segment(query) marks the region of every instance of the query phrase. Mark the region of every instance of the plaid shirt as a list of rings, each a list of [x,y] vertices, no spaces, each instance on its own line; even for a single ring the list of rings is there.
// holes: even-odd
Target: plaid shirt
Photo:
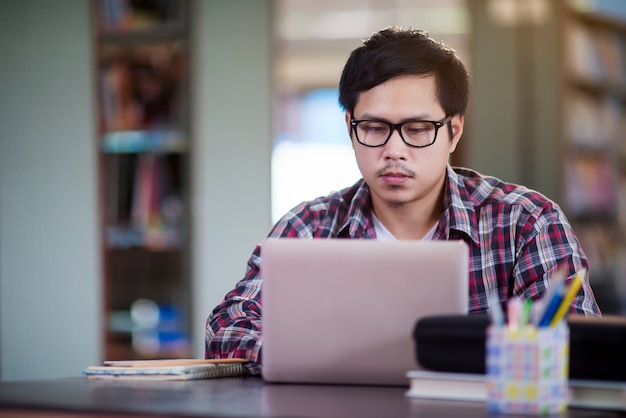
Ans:
[[[473,313],[488,310],[487,292],[495,288],[502,304],[512,296],[537,299],[547,289],[550,275],[561,265],[566,266],[569,282],[576,271],[589,268],[588,262],[570,225],[558,205],[536,192],[521,186],[505,183],[493,177],[485,177],[470,169],[448,167],[442,214],[433,240],[464,240],[470,247],[469,286],[469,311]],[[261,321],[262,313],[260,263],[260,245],[257,245],[247,265],[245,276],[214,310],[206,321],[205,358],[234,357],[251,359],[249,371],[254,374],[260,373],[262,358]],[[370,190],[362,179],[351,187],[311,201],[302,203],[289,212],[274,226],[269,237],[376,239],[371,213]],[[572,302],[571,312],[599,317],[600,312],[586,277],[578,294]]]

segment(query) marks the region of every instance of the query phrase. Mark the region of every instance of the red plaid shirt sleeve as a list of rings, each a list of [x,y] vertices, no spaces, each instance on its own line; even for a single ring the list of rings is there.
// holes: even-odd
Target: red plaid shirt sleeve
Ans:
[[[205,348],[205,358],[243,358],[251,361],[246,366],[249,373],[256,374],[260,373],[261,353],[261,301],[260,297],[261,283],[259,272],[259,261],[260,248],[258,245],[250,259],[244,279],[237,283],[236,287],[226,295],[222,302],[215,308],[206,321]]]

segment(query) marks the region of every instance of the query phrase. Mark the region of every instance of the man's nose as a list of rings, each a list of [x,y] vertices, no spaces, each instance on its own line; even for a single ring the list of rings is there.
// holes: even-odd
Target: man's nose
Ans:
[[[388,140],[384,147],[386,152],[384,154],[385,158],[394,159],[403,159],[408,147],[405,143],[401,136],[400,131],[398,127],[394,127],[391,132],[391,135]]]

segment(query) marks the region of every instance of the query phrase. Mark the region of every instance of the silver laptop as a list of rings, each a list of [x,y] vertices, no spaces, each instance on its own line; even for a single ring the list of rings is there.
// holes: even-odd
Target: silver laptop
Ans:
[[[263,243],[261,260],[263,317],[262,333],[263,343],[263,378],[269,382],[407,385],[406,371],[418,369],[412,332],[418,319],[430,315],[467,313],[469,288],[468,270],[469,254],[467,244],[461,241],[391,241],[336,239],[303,239],[269,238]]]

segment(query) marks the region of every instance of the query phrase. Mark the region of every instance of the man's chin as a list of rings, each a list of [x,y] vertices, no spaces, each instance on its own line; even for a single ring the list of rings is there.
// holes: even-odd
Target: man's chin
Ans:
[[[384,203],[391,207],[395,208],[400,207],[408,202],[408,198],[402,196],[401,188],[394,188],[391,193],[388,191],[380,195]]]
[[[407,203],[405,201],[391,200],[393,201],[388,201],[384,202],[391,208],[395,208],[394,209],[401,207]]]

